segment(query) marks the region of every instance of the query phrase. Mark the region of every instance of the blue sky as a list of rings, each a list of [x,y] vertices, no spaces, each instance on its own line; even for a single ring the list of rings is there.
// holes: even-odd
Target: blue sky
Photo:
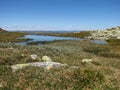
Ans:
[[[120,0],[0,0],[0,27],[9,30],[90,30],[110,28],[110,27],[119,26],[120,24]]]

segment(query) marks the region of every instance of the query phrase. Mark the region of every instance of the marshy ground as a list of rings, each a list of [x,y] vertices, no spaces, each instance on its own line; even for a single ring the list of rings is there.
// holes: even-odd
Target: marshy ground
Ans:
[[[108,45],[110,44],[103,45],[99,45],[85,41],[77,41],[73,40],[75,41],[58,41],[51,43],[38,46],[39,45],[17,45],[10,43],[0,43],[0,89],[3,90],[119,90],[120,88],[120,47],[117,43],[117,45]],[[78,68],[74,69],[67,67],[55,68],[48,70],[44,70],[43,68],[33,67],[29,67],[13,72],[12,71],[10,67],[15,64],[19,64],[31,62],[36,62],[41,61],[42,56],[43,56],[46,55],[50,57],[53,61],[58,62],[65,64],[67,64],[73,66],[77,66],[81,68]],[[84,63],[83,64],[82,59],[92,59],[93,61],[89,63]],[[35,54],[39,57],[35,60],[31,59],[30,55]]]

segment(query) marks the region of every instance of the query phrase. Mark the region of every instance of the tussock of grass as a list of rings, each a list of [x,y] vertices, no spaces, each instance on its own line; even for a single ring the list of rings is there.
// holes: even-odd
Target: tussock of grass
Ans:
[[[3,82],[7,84],[4,87],[4,89],[11,90],[15,90],[17,89],[24,90],[28,88],[33,89],[31,90],[46,89],[68,89],[72,90],[80,89],[78,90],[85,88],[89,88],[93,89],[98,85],[100,85],[103,81],[104,83],[104,78],[103,74],[102,74],[98,71],[90,70],[86,70],[76,69],[71,70],[67,68],[52,69],[51,71],[45,71],[45,70],[40,68],[30,67],[31,68],[26,68],[18,71],[14,73],[9,72],[11,71],[6,71],[10,73],[3,73],[3,75],[5,75],[4,81]]]
[[[116,48],[108,45],[105,45],[101,46],[103,45],[99,46],[101,45],[97,45],[93,47],[84,47],[83,50],[87,52],[92,53],[98,56],[108,57],[111,58],[109,57],[114,58],[120,58],[120,54],[118,50],[117,52],[115,49],[120,47],[116,47]],[[115,51],[115,52],[114,53],[114,51]]]

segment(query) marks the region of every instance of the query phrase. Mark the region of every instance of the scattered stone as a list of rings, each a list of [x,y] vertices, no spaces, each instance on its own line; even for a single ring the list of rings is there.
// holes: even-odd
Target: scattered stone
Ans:
[[[71,66],[70,68],[76,69],[80,68],[77,66]]]
[[[24,57],[25,56],[22,52],[21,56]]]
[[[85,63],[83,62],[87,63],[92,62],[92,59],[83,59],[82,62]]]
[[[0,87],[3,87],[2,83],[1,85],[0,83]]]
[[[11,48],[8,49],[13,50],[15,49],[11,47]]]
[[[31,57],[34,61],[35,60],[37,59],[37,55],[36,54],[32,54]]]
[[[47,56],[43,56],[42,59],[43,61],[48,62],[52,62],[51,58]]]

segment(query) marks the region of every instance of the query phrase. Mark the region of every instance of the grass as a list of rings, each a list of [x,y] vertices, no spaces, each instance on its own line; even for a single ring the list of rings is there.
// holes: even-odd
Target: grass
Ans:
[[[119,46],[120,44],[120,39],[108,39],[107,41],[110,45],[114,45],[117,46],[115,45]]]
[[[53,41],[38,41],[32,42],[28,42],[27,45],[33,45],[46,44],[51,44],[57,42],[64,41],[62,40],[55,40]]]
[[[32,45],[17,45],[10,43],[0,43],[0,85],[1,85],[0,89],[5,90],[45,90],[96,90],[119,90],[120,86],[120,77],[119,79],[120,73],[120,69],[119,71],[120,65],[120,57],[119,59],[120,53],[120,47],[118,46],[104,45],[99,45],[85,41],[76,41],[72,40],[74,41],[57,41],[53,43],[41,45],[40,46]],[[10,67],[11,65],[16,64],[31,62],[41,61],[41,57],[45,55],[50,56],[52,60],[56,62],[65,63],[71,66],[77,66],[81,67],[77,69],[73,69],[68,67],[56,68],[54,68],[50,70],[45,70],[41,68],[33,67],[29,67],[19,70],[18,71],[13,73]],[[83,63],[82,60],[86,58],[91,59],[94,61],[91,63]],[[31,59],[30,55],[32,54],[37,54],[38,58],[35,60]],[[109,56],[105,55],[109,53]],[[24,54],[24,56],[21,55]]]
[[[0,35],[0,42],[17,42],[26,41],[30,39],[19,39],[19,37],[23,37],[25,34],[24,33],[14,32],[1,32]]]
[[[16,73],[11,73],[10,71],[6,71],[10,74],[4,73],[5,77],[5,82],[7,82],[3,89],[12,90],[24,90],[29,89],[33,90],[44,89],[52,89],[56,90],[60,89],[64,90],[65,89],[74,90],[78,89],[79,90],[83,88],[93,88],[98,85],[96,84],[100,84],[104,81],[104,77],[100,72],[91,70],[84,70],[84,71],[80,69],[75,70],[71,70],[67,68],[52,69],[51,71],[46,71],[40,68],[30,67],[31,68],[26,68],[21,71],[17,71]]]
[[[82,32],[70,33],[43,33],[43,35],[56,36],[71,37],[84,38],[90,36],[92,34],[88,31],[80,31]]]

